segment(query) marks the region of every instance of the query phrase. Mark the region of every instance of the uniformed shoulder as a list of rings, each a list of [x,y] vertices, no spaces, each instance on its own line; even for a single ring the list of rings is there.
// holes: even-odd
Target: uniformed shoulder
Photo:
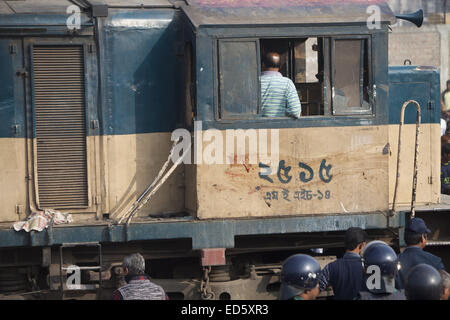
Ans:
[[[429,252],[423,251],[422,250],[422,255],[428,259],[436,268],[440,268],[440,264],[442,263],[442,259],[439,257]]]

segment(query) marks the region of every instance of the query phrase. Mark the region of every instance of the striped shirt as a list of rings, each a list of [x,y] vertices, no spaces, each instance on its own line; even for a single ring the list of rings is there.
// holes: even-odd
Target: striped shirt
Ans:
[[[150,281],[148,276],[144,275],[130,277],[127,285],[123,286],[115,291],[113,295],[113,300],[169,300],[163,288],[151,282]]]
[[[297,91],[295,86],[289,78],[283,77],[281,73],[274,71],[263,71],[261,77],[261,91],[262,115],[266,117],[281,117],[290,116],[295,118],[299,118],[301,113],[301,105]]]

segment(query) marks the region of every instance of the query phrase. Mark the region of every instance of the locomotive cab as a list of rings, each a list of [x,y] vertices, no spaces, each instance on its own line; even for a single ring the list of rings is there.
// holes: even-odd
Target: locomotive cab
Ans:
[[[377,26],[368,25],[372,16],[367,13],[368,1],[350,1],[325,7],[305,1],[288,2],[285,7],[269,0],[257,7],[247,2],[240,3],[194,0],[180,6],[186,17],[185,42],[192,54],[188,54],[186,84],[187,97],[186,110],[187,126],[193,129],[195,142],[200,142],[196,147],[196,159],[204,160],[187,169],[186,187],[196,192],[187,194],[186,208],[200,218],[213,218],[371,212],[388,210],[388,130],[384,125],[388,123],[388,25],[396,20],[388,5],[376,2]],[[281,58],[280,73],[294,82],[302,107],[301,117],[297,119],[286,117],[262,117],[261,82],[262,56],[268,52],[277,52]],[[268,135],[268,143],[254,138]],[[271,155],[262,154],[260,150],[271,151]],[[263,161],[266,155],[271,161]]]

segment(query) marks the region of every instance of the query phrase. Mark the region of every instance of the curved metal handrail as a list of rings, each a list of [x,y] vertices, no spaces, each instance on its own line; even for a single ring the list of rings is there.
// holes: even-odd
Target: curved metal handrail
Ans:
[[[415,104],[417,111],[416,127],[415,150],[414,158],[413,179],[413,183],[411,205],[411,217],[413,218],[415,215],[416,187],[417,189],[417,165],[418,147],[418,143],[419,133],[421,121],[421,109],[420,105],[417,101],[413,100],[407,100],[403,105],[401,110],[399,130],[398,144],[397,163],[397,169],[395,188],[394,192],[393,205],[392,211],[395,213],[397,208],[396,209],[396,205],[398,186],[398,182],[400,175],[399,169],[400,165],[401,136],[403,126],[404,122],[404,116],[406,107],[411,103]]]

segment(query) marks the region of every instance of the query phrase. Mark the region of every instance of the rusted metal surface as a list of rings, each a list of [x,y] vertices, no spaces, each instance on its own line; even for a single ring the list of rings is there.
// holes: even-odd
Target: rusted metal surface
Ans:
[[[395,23],[396,19],[388,4],[384,1],[378,0],[348,0],[344,1],[330,0],[318,0],[314,1],[298,0],[245,0],[241,1],[225,0],[187,0],[188,5],[182,5],[183,9],[189,17],[194,26],[198,27],[202,25],[246,25],[295,24],[334,23],[366,23],[371,14],[367,12],[368,7],[375,4],[380,9],[381,21],[389,22],[391,24]]]
[[[219,266],[224,265],[226,264],[225,253],[225,248],[213,248],[209,249],[205,249],[201,250],[201,265],[204,266]]]
[[[37,177],[39,208],[83,207],[88,205],[86,142],[85,113],[84,58],[82,46],[34,46],[33,51],[33,85],[35,116]]]

